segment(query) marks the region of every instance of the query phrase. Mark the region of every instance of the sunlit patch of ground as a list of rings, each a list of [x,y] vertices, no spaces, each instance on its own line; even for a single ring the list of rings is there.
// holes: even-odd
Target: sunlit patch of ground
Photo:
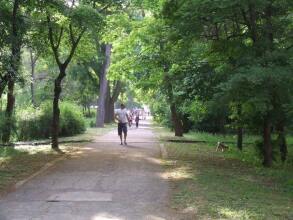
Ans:
[[[14,184],[28,177],[38,171],[44,166],[48,163],[54,160],[63,156],[68,157],[72,157],[80,153],[81,144],[65,144],[60,146],[61,153],[54,150],[52,150],[50,145],[28,146],[29,145],[18,146],[14,148],[10,147],[0,148],[0,195],[12,189]]]
[[[70,157],[79,157],[83,155],[83,150],[84,143],[70,143],[72,141],[84,141],[86,142],[94,140],[94,138],[104,134],[108,132],[113,129],[114,125],[108,125],[104,128],[89,128],[84,134],[78,135],[71,137],[60,138],[60,141],[65,141],[69,143],[64,144],[60,144],[60,148],[61,152],[57,152],[51,149],[51,147],[49,144],[39,145],[36,146],[27,144],[22,145],[18,145],[14,147],[0,147],[0,195],[1,195],[12,189],[14,184],[28,177],[41,169],[43,166],[52,161],[63,156]]]
[[[44,145],[42,146],[35,147],[24,146],[20,146],[16,148],[7,147],[3,148],[0,148],[0,194],[2,194],[8,190],[16,183],[21,180],[26,178],[36,172],[40,169],[47,163],[56,159],[64,155],[52,150],[49,145]],[[65,153],[71,151],[71,149],[62,146],[61,148]]]
[[[162,178],[166,179],[179,180],[190,179],[194,176],[190,173],[189,167],[185,166],[187,167],[181,166],[183,167],[174,167],[173,169],[169,169],[165,172],[160,175]],[[173,163],[171,164],[175,164],[177,163]]]
[[[169,157],[164,162],[166,170],[163,177],[168,179],[171,183],[173,189],[172,198],[172,207],[180,212],[192,214],[194,219],[293,219],[293,168],[290,163],[283,167],[277,167],[270,169],[265,169],[260,165],[255,165],[261,161],[258,160],[253,162],[254,158],[252,149],[245,149],[244,156],[232,149],[226,152],[216,152],[214,144],[204,143],[195,143],[191,144],[183,143],[164,143]],[[292,146],[288,149],[291,153]]]

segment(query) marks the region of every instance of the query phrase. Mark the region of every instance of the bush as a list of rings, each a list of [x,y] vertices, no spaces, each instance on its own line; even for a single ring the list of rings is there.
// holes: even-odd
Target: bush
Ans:
[[[6,116],[6,113],[2,111],[0,111],[0,142],[6,143],[12,140],[6,140],[8,129],[6,128],[10,127],[11,129],[11,135],[10,139],[12,139],[13,138],[15,133],[16,133],[15,118],[13,115],[10,119]]]
[[[63,136],[69,136],[82,133],[84,132],[86,127],[82,112],[80,111],[79,107],[71,103],[66,102],[61,105],[61,111],[60,130],[60,135]]]
[[[97,127],[96,126],[96,122],[94,121],[90,121],[90,124],[89,124],[91,128]]]
[[[50,102],[46,102],[37,109],[29,107],[18,112],[18,136],[19,140],[25,140],[40,139],[49,138],[51,133],[52,111],[52,105]],[[61,111],[60,120],[60,125],[59,136],[69,136],[82,133],[85,131],[85,122],[82,113],[77,105],[67,102],[62,102],[60,105],[60,113]]]
[[[43,132],[43,128],[40,123],[40,120],[42,112],[38,109],[34,109],[33,107],[27,107],[17,112],[17,128],[18,138],[19,140],[23,140],[40,139],[49,137],[49,133],[47,132]],[[48,126],[47,124],[46,127]]]

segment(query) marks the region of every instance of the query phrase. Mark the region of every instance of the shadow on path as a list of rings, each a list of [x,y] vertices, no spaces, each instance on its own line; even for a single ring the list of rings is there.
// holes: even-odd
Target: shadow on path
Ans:
[[[0,220],[33,220],[37,219],[72,220],[105,220],[109,219],[122,220],[169,220],[188,219],[182,218],[170,209],[168,204],[170,191],[168,180],[164,178],[164,171],[161,164],[160,157],[161,153],[154,135],[151,129],[151,125],[148,121],[144,121],[140,128],[129,128],[129,146],[120,146],[116,129],[101,137],[97,137],[93,143],[88,144],[83,147],[71,158],[65,161],[60,162],[54,167],[26,184],[15,192],[0,200]]]

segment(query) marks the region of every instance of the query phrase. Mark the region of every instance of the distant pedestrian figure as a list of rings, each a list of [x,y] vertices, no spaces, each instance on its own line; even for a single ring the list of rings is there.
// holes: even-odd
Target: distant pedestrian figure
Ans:
[[[124,135],[124,144],[127,145],[127,140],[126,142],[127,134],[127,121],[130,125],[130,120],[126,109],[124,104],[121,104],[121,108],[116,111],[115,114],[115,118],[118,122],[118,134],[120,138],[121,144],[122,145],[123,145],[122,132]]]
[[[129,127],[131,127],[133,123],[133,117],[130,113],[129,118]]]
[[[138,114],[137,113],[135,120],[136,124],[136,128],[138,128],[139,122],[140,119]]]

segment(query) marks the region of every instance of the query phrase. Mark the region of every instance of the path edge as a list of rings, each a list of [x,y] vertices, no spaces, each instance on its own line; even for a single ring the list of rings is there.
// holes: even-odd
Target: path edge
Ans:
[[[28,177],[23,180],[19,181],[18,182],[14,184],[13,188],[16,189],[20,188],[22,186],[26,183],[33,179],[39,175],[43,173],[48,170],[48,169],[52,167],[57,163],[61,161],[66,159],[67,155],[64,155],[60,157],[55,159],[54,160],[47,163],[43,166],[37,171]]]
[[[167,159],[168,157],[168,153],[164,144],[163,143],[160,143],[159,147],[160,145],[161,158],[163,159]]]
[[[54,159],[54,160],[49,162],[42,166],[39,170],[32,174],[28,177],[15,183],[9,187],[4,192],[0,193],[0,200],[2,199],[8,194],[18,189],[25,184],[33,179],[46,171],[50,168],[54,166],[57,163],[66,159],[68,155],[64,154],[66,155],[63,155],[58,158]]]

